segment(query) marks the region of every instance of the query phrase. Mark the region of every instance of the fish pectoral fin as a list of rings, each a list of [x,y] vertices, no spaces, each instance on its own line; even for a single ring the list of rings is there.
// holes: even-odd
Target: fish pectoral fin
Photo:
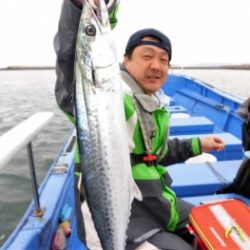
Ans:
[[[138,201],[142,201],[143,199],[142,193],[141,192],[138,186],[133,179],[133,191],[132,189],[133,193],[133,198],[137,199]]]

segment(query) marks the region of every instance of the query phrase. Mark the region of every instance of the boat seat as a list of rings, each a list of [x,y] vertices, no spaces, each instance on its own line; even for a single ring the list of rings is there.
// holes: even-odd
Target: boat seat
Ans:
[[[174,98],[169,96],[169,105],[172,106],[176,105],[176,102]]]
[[[183,198],[183,199],[192,204],[196,206],[202,204],[209,202],[218,200],[231,199],[236,199],[240,200],[244,202],[249,206],[250,206],[250,199],[238,194],[233,193],[229,193],[227,194],[209,195],[199,196],[187,197]]]
[[[172,113],[170,117],[172,118],[170,119],[176,119],[176,118],[180,119],[189,118],[192,116],[190,114],[186,113],[178,112],[180,113]]]
[[[183,106],[179,105],[174,105],[172,106],[168,106],[167,109],[171,114],[178,113],[187,113],[187,111]]]
[[[205,114],[211,120],[220,128],[226,129],[239,137],[241,136],[241,129],[236,129],[242,126],[242,118],[237,115],[236,111],[239,107],[240,104],[233,101],[228,101],[227,98],[222,98],[219,96],[216,97],[212,95],[210,98],[208,91],[207,95],[209,96],[205,96],[193,91],[185,88],[186,89],[178,89],[173,96],[176,101],[176,105],[183,105],[188,111],[190,113],[196,114],[201,116]]]
[[[232,161],[225,161],[205,163],[189,163],[175,164],[167,167],[168,172],[173,179],[172,186],[173,189],[179,197],[184,197],[204,195],[213,194],[219,189],[226,183],[231,183],[233,180],[241,164],[242,160],[236,160]]]
[[[185,135],[197,133],[202,134],[212,133],[214,129],[214,123],[207,118],[203,116],[193,116],[195,117],[183,118],[171,118],[170,121],[170,135]]]
[[[213,151],[209,152],[209,153],[214,155],[217,159],[219,161],[224,161],[231,160],[242,159],[243,157],[242,143],[240,139],[230,133],[213,133],[209,134],[200,134],[186,135],[182,135],[174,136],[170,135],[170,139],[177,138],[181,139],[185,139],[195,137],[199,137],[201,138],[207,136],[215,136],[219,137],[225,142],[225,146],[224,150],[217,152],[218,151]]]

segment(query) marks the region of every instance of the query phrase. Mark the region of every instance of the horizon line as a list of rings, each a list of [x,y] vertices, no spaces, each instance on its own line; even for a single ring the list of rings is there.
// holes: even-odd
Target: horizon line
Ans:
[[[175,64],[171,65],[171,68],[174,69],[243,69],[250,70],[250,64],[246,63],[238,64],[229,64],[203,63],[199,63],[201,64],[183,65],[177,65]],[[55,66],[46,66],[42,65],[40,66],[22,65],[24,66],[16,65],[12,65],[14,66],[9,66],[1,68],[0,69],[1,70],[46,70],[51,69],[51,70],[55,69]]]

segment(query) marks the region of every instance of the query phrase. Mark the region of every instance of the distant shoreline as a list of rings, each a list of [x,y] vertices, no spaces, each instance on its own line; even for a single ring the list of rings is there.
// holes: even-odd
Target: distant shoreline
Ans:
[[[4,68],[0,68],[0,71],[9,70],[53,70],[56,68],[53,66],[11,66]]]
[[[212,70],[216,69],[221,70],[225,69],[226,70],[250,70],[250,64],[243,64],[239,65],[202,65],[185,66],[171,65],[171,68],[174,69],[189,69],[202,70],[207,69],[207,70],[211,69]],[[11,66],[4,68],[0,68],[0,71],[9,70],[53,70],[56,68],[53,66]]]
[[[202,69],[200,70],[205,69],[215,69],[224,70],[222,69],[229,70],[227,69],[232,70],[250,70],[250,66],[249,64],[245,64],[243,65],[221,65],[217,66],[213,65],[209,66],[201,66],[197,65],[191,66],[184,66],[182,67],[174,65],[171,66],[172,69]]]

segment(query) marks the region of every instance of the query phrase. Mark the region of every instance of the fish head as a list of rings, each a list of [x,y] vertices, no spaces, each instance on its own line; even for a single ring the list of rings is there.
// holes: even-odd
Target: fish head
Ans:
[[[108,6],[106,5],[105,0],[86,0],[85,4],[83,6],[82,14],[80,22],[80,29],[82,34],[83,34],[90,45],[90,48],[95,43],[102,37],[106,36],[111,33],[111,28],[109,20]],[[98,43],[99,47],[100,43]],[[105,44],[104,42],[101,43]]]
[[[95,85],[100,87],[100,83],[108,83],[108,79],[110,79],[112,74],[118,74],[119,70],[119,66],[114,42],[113,41],[111,29],[109,19],[108,7],[105,0],[94,0],[95,5],[93,5],[93,0],[86,0],[85,5],[84,3],[80,21],[76,49],[77,53],[76,56],[83,68],[82,72],[90,72],[89,76],[96,78],[92,81]],[[110,86],[105,86],[105,88],[110,88]],[[104,84],[101,85],[104,87]]]
[[[105,31],[110,29],[109,17],[108,10],[108,5],[107,5],[105,0],[86,0],[86,3],[84,4],[83,11],[83,15],[87,18],[84,20],[86,36],[87,35],[91,36],[95,36],[98,32],[105,32]]]

